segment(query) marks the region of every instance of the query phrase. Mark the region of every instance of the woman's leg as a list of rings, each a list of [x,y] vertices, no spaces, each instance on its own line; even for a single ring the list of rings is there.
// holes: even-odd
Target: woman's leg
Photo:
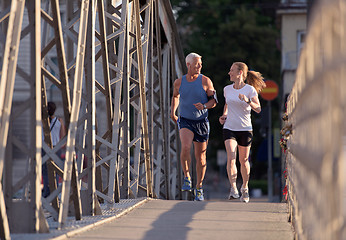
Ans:
[[[236,159],[237,143],[235,139],[227,139],[225,142],[225,146],[227,154],[227,165],[226,167],[229,181],[232,188],[236,189],[237,171],[236,163]]]
[[[239,160],[241,168],[241,173],[243,181],[243,183],[242,187],[245,189],[249,188],[248,187],[249,178],[250,174],[250,167],[249,158],[250,150],[250,146],[245,147],[243,146],[238,146],[239,156]]]

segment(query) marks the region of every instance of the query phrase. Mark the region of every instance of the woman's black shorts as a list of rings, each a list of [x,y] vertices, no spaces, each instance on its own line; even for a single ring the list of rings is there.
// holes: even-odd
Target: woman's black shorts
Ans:
[[[223,140],[225,141],[229,139],[234,139],[237,141],[238,145],[246,147],[251,145],[253,138],[253,132],[251,131],[234,131],[227,129],[223,129]]]

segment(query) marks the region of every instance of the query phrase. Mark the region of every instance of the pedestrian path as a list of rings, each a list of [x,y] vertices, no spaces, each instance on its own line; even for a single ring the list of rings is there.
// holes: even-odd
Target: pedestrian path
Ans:
[[[83,216],[82,220],[76,221],[73,216],[69,217],[63,229],[57,229],[58,223],[49,216],[45,216],[51,232],[42,234],[11,234],[11,240],[41,240],[52,239],[56,240],[67,239],[124,239],[153,240],[157,239],[192,240],[196,239],[201,240],[235,239],[239,240],[243,239],[268,240],[272,239],[289,240],[294,240],[291,224],[288,222],[287,203],[269,203],[266,197],[260,198],[252,197],[247,205],[238,200],[226,201],[228,194],[228,179],[222,179],[216,184],[209,183],[205,185],[205,195],[206,201],[200,202],[181,200],[160,200],[148,198],[124,199],[113,205],[101,204],[102,215],[96,216]],[[186,194],[183,199],[187,199]]]
[[[287,221],[287,205],[284,203],[270,203],[259,199],[247,203],[243,203],[238,200],[228,201],[206,201],[202,202],[171,200],[162,200],[150,199],[121,217],[82,232],[68,238],[73,240],[88,239],[116,239],[164,240],[204,240],[232,239],[243,240],[251,239],[262,240],[294,240],[291,224]]]
[[[11,240],[37,240],[56,239],[54,240],[62,239],[66,239],[70,236],[73,236],[79,233],[98,226],[106,223],[122,216],[150,199],[146,198],[138,198],[136,199],[122,199],[119,203],[115,203],[111,205],[107,204],[101,204],[101,209],[102,215],[90,216],[83,216],[82,219],[77,221],[74,216],[69,216],[66,221],[64,228],[58,230],[58,222],[53,219],[50,215],[46,215],[46,220],[49,226],[49,233],[30,234],[28,233],[11,233]]]

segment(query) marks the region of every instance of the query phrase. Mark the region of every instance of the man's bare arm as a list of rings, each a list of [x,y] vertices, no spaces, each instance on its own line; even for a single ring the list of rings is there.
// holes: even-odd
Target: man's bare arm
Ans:
[[[174,122],[177,122],[178,118],[176,114],[176,111],[178,107],[180,98],[179,90],[181,83],[181,79],[177,79],[176,81],[175,79],[173,90],[173,94],[171,102],[171,117]]]
[[[207,95],[209,100],[207,104],[206,104],[208,109],[213,108],[215,107],[218,102],[216,94],[216,90],[215,90],[212,82],[208,77],[207,79]]]

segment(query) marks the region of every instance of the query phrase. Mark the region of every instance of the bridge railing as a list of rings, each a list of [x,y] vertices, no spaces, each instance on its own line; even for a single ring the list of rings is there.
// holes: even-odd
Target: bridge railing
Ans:
[[[284,130],[285,139],[287,142],[286,161],[287,175],[288,199],[290,210],[290,216],[296,232],[296,239],[345,239],[345,187],[346,179],[345,175],[346,119],[346,30],[346,0],[321,0],[313,8],[309,24],[305,47],[300,57],[296,75],[296,80],[287,102],[287,111],[288,119],[285,123]]]
[[[79,221],[85,215],[100,215],[100,203],[112,205],[121,199],[136,198],[145,196],[168,199],[181,198],[179,160],[176,124],[170,119],[170,98],[173,81],[184,73],[185,64],[169,0],[68,0],[30,0],[1,0],[0,5],[0,134],[0,239],[10,239],[10,233],[49,232],[43,209],[59,223],[59,228],[63,228],[69,212]],[[51,140],[47,110],[47,101],[53,100],[62,111],[57,114],[65,123],[67,134],[54,147]],[[45,199],[41,195],[41,165],[47,163],[50,193]],[[66,152],[63,162],[59,151],[62,147]],[[62,184],[56,182],[56,173],[62,180]],[[22,165],[19,172],[15,165]],[[45,155],[40,155],[43,148]]]

